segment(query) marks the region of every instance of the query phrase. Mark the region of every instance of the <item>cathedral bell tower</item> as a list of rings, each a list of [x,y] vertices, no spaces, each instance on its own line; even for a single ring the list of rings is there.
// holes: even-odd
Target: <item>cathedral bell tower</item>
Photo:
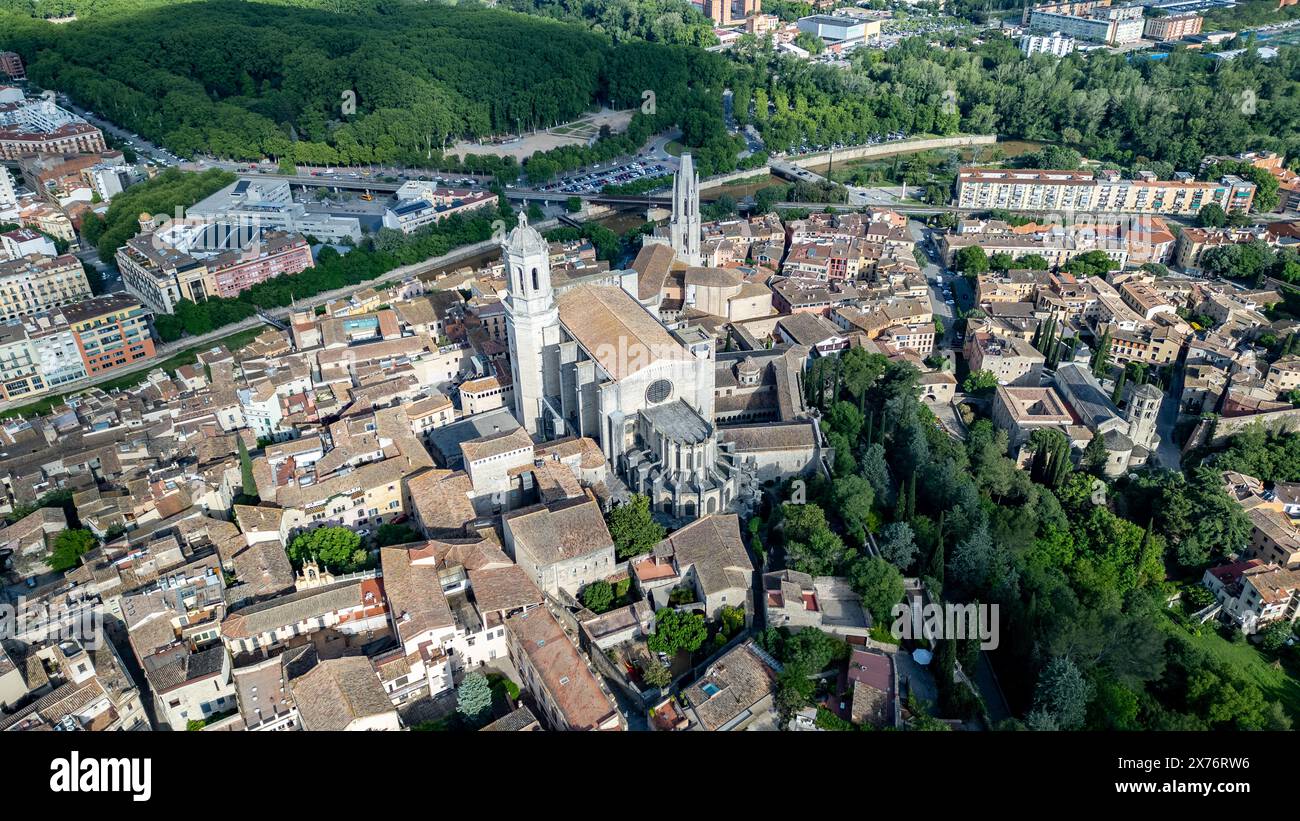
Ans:
[[[531,436],[544,432],[543,417],[544,377],[543,350],[550,336],[557,336],[559,323],[551,282],[548,244],[537,230],[528,225],[526,214],[521,211],[517,227],[508,233],[502,245],[502,256],[508,283],[507,316],[516,418]]]
[[[694,168],[692,154],[683,152],[679,172],[674,176],[673,195],[673,207],[669,229],[671,245],[678,260],[689,266],[702,266],[699,179]]]

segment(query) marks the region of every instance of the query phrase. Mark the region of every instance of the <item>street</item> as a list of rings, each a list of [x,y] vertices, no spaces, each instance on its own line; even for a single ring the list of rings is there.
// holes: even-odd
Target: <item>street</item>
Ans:
[[[952,348],[956,332],[955,297],[945,296],[945,287],[953,288],[953,280],[961,280],[961,277],[949,274],[941,267],[938,252],[929,238],[929,230],[919,220],[908,220],[908,229],[913,240],[925,255],[927,262],[922,271],[929,285],[932,312],[936,318],[942,321],[944,328],[943,336],[936,340],[936,352]]]

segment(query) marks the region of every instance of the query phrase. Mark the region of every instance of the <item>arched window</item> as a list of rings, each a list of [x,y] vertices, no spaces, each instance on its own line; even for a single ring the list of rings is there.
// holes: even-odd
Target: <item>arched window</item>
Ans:
[[[684,514],[689,517],[694,517],[696,513],[696,504],[692,501],[687,501],[684,506]]]
[[[717,501],[715,497],[710,497],[707,501],[707,513],[712,514],[716,512],[716,507]]]
[[[672,499],[666,499],[662,505],[663,512],[667,514],[672,514]]]
[[[534,291],[539,290],[539,281],[538,270],[535,266],[532,270],[532,287]]]
[[[524,273],[522,267],[516,269],[517,276],[518,282],[518,290],[522,293],[524,289]]]

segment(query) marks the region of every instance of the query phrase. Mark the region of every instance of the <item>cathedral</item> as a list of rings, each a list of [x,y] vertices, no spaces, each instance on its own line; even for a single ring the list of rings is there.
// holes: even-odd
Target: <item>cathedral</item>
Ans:
[[[684,519],[730,509],[737,498],[737,469],[728,445],[719,445],[714,413],[715,364],[712,340],[688,346],[670,332],[635,297],[635,275],[623,277],[620,284],[576,282],[557,288],[552,285],[548,244],[522,213],[518,224],[503,241],[503,261],[508,280],[506,305],[516,417],[536,442],[577,435],[594,439],[630,491],[649,496],[656,512]],[[670,233],[674,253],[686,264],[698,264],[700,237],[698,181],[688,153],[674,182],[674,202]]]

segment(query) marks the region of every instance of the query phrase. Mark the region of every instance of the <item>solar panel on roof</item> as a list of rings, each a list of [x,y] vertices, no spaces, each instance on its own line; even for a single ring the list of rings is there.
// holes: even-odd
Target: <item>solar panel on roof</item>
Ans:
[[[414,200],[400,205],[393,209],[394,213],[399,216],[429,208],[431,204],[425,200]]]

